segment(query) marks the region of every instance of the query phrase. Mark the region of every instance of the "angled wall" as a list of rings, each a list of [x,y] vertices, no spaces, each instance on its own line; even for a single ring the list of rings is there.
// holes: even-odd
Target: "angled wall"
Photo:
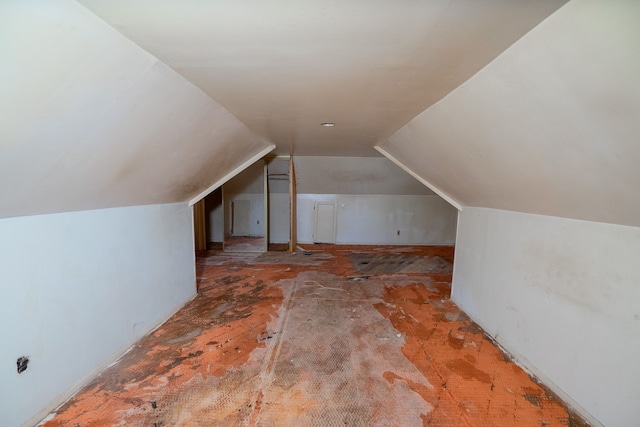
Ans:
[[[572,0],[531,31],[478,73],[439,102],[419,115],[396,133],[381,147],[403,164],[464,205],[501,209],[636,226],[640,226],[640,170],[637,166],[640,150],[637,137],[640,133],[640,54],[640,3],[628,0],[603,1],[589,0]]]
[[[27,1],[8,0],[0,3],[0,161],[0,217],[4,217],[147,204],[170,203],[188,200],[241,165],[247,158],[269,148],[268,144],[250,131],[226,110],[168,67],[124,37],[73,0]]]
[[[180,76],[72,0],[34,1],[0,1],[0,225],[0,361],[0,420],[7,425],[32,424],[152,328],[164,320],[195,293],[192,214],[187,202],[216,182],[223,181],[243,167],[247,159],[270,150],[271,146],[247,129],[240,121]],[[28,370],[18,375],[15,360],[23,355],[31,358]]]
[[[452,295],[455,302],[548,385],[575,406],[595,425],[633,426],[640,415],[636,404],[639,348],[636,341],[640,335],[637,285],[640,275],[634,255],[640,252],[640,168],[636,167],[640,152],[637,136],[640,132],[640,25],[640,3],[631,1],[572,0],[536,27],[476,75],[407,124],[382,145],[382,150],[463,206],[458,221],[457,246]]]
[[[195,294],[195,281],[191,210],[186,203],[97,210],[0,219],[0,296],[0,343],[0,419],[5,426],[33,425],[117,357],[137,340],[175,311]],[[16,360],[22,356],[30,357],[28,369],[22,373],[17,372]]]
[[[224,235],[228,236],[232,234],[232,204],[240,202],[245,202],[248,209],[246,213],[248,217],[248,228],[244,231],[249,233],[244,235],[248,235],[254,237],[263,237],[265,229],[264,178],[264,163],[262,160],[254,163],[224,184],[223,188],[224,208],[224,213],[228,216],[227,227],[229,228],[224,231]]]
[[[640,228],[481,208],[463,208],[459,218],[452,298],[460,307],[523,364],[568,402],[585,414],[594,425],[629,427],[635,426],[640,416],[637,399],[640,394],[640,339],[640,285],[640,265],[637,258],[640,253]]]
[[[294,160],[297,180],[297,230],[299,243],[314,243],[314,207],[317,202],[337,204],[336,244],[385,244],[454,245],[457,214],[454,208],[419,182],[386,159],[378,157],[351,157],[295,156]],[[252,208],[251,235],[259,236],[263,229],[257,222],[263,215],[263,162],[258,162],[224,185],[225,211],[230,216],[230,202],[236,200],[250,200]],[[289,208],[288,179],[270,182],[269,207],[270,243],[287,243],[289,236]],[[209,210],[210,226],[214,236],[222,240],[222,207],[218,206]],[[287,161],[277,169],[271,161],[270,170],[283,173],[289,172]]]
[[[295,157],[297,188],[297,236],[300,243],[314,243],[315,214],[314,207],[317,202],[336,204],[336,244],[406,244],[429,245],[452,245],[455,241],[455,234],[457,213],[455,208],[385,158],[373,157],[326,157],[322,156],[308,157]]]

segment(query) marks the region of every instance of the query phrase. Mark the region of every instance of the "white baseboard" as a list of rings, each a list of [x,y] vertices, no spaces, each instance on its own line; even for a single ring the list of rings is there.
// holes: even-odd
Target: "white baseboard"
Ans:
[[[359,242],[344,242],[335,242],[334,245],[349,245],[372,246],[455,246],[455,242],[441,242],[419,243],[390,242],[365,242],[367,243]],[[312,245],[316,243],[312,241],[304,241],[298,240],[296,244],[301,244]]]
[[[502,351],[510,356],[511,360],[524,370],[528,374],[533,376],[554,393],[568,406],[579,415],[593,427],[605,427],[604,425],[549,378],[524,356],[515,351],[511,345],[503,339],[500,335],[492,336],[483,328],[482,323],[466,312],[465,313],[471,320],[482,328],[482,330],[496,342]],[[454,303],[458,304],[452,299]]]
[[[164,316],[161,317],[157,322],[153,324],[143,333],[131,342],[120,348],[102,362],[65,391],[59,395],[25,422],[21,427],[28,427],[40,425],[47,418],[49,414],[55,411],[70,399],[88,383],[130,351],[137,342],[143,337],[158,328],[179,310],[188,302],[192,300],[197,294],[195,292],[186,299],[178,304]]]

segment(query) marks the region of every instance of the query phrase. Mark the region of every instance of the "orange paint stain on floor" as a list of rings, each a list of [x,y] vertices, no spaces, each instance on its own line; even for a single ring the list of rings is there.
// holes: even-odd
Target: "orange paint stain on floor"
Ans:
[[[267,337],[266,326],[276,314],[283,298],[281,289],[268,285],[255,275],[229,274],[224,270],[211,275],[209,283],[201,288],[199,295],[159,328],[136,344],[126,355],[90,383],[77,395],[60,408],[57,417],[43,425],[102,426],[118,425],[124,421],[132,425],[169,425],[156,422],[157,415],[171,406],[185,390],[209,377],[221,377],[230,369],[244,365],[254,350],[266,346],[260,336]]]
[[[453,254],[452,247],[389,247],[310,245],[307,250],[291,254],[282,252],[254,253],[201,252],[197,257],[198,296],[155,331],[143,338],[126,354],[47,418],[44,426],[147,426],[276,425],[318,425],[551,426],[586,425],[555,397],[509,360],[482,331],[449,300]]]
[[[434,403],[435,409],[425,417],[425,425],[444,426],[452,425],[487,426],[574,426],[586,424],[567,410],[566,406],[506,357],[496,345],[448,299],[447,287],[440,284],[415,283],[409,286],[396,286],[386,287],[383,297],[384,303],[377,304],[376,308],[391,321],[395,328],[408,337],[403,352],[435,387],[423,394],[424,398]],[[424,309],[425,304],[429,306],[429,310]]]

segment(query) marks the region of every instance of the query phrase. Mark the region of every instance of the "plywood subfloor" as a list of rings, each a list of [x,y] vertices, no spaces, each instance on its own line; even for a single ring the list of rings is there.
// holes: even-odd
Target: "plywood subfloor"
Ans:
[[[196,262],[200,294],[157,330],[140,341],[133,349],[49,417],[46,426],[243,426],[556,426],[583,425],[561,403],[505,356],[449,299],[453,247],[354,247],[315,245],[309,251],[294,253],[237,254],[212,251],[201,253]]]

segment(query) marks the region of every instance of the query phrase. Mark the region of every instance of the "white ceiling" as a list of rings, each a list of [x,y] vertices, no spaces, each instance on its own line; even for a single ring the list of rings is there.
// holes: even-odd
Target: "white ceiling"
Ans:
[[[269,151],[270,145],[256,135],[226,110],[164,64],[113,30],[80,5],[70,0],[2,0],[0,4],[0,218],[13,216],[147,204],[184,202],[233,172],[254,155]]]
[[[0,10],[0,217],[158,203],[184,202],[199,197],[270,150],[275,142],[280,153],[321,156],[328,165],[317,172],[340,177],[338,166],[356,167],[329,156],[374,156],[374,144],[457,206],[478,206],[640,226],[640,143],[640,25],[640,1],[572,0],[556,11],[562,1],[467,0],[327,2],[302,1],[84,0],[102,19],[74,0],[2,0]],[[335,128],[319,127],[324,120],[336,122]],[[361,165],[369,180],[377,175]]]
[[[561,5],[566,0],[394,0],[319,1],[315,0],[236,1],[192,0],[78,0],[127,37],[178,72],[231,112],[252,130],[277,145],[278,154],[338,156],[377,156],[373,146],[381,143],[411,119],[465,81]],[[335,122],[335,128],[322,128],[320,122]]]
[[[640,1],[572,0],[516,43],[490,64],[442,100],[419,115],[382,145],[382,149],[462,206],[477,206],[636,226],[640,223]]]

